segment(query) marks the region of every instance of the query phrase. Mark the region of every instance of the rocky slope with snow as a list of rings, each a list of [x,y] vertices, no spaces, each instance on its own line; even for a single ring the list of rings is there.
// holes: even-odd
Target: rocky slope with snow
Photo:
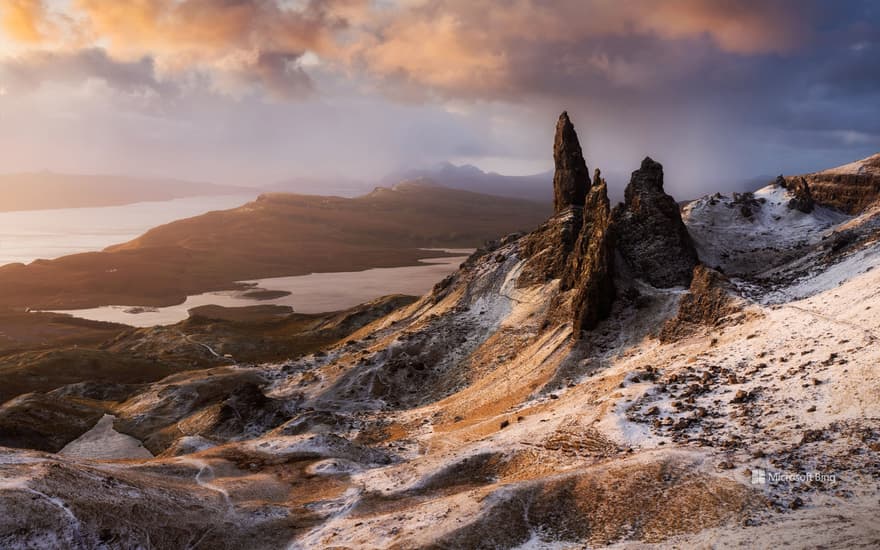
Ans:
[[[172,375],[102,408],[107,414],[97,432],[83,421],[84,440],[67,448],[88,449],[88,455],[5,448],[0,453],[0,547],[131,548],[505,548],[766,546],[871,548],[880,544],[880,460],[880,206],[852,215],[819,204],[809,213],[788,206],[794,191],[775,183],[752,194],[704,196],[673,215],[657,164],[649,159],[633,175],[626,204],[612,211],[601,175],[589,181],[583,159],[573,154],[563,163],[555,215],[533,233],[510,235],[479,250],[429,294],[372,321],[324,350],[278,363],[222,366]],[[131,437],[155,457],[118,458],[120,433]],[[581,151],[567,117],[560,124],[556,151]],[[112,455],[100,456],[96,432],[113,436]],[[645,263],[633,250],[648,251],[651,261]]]

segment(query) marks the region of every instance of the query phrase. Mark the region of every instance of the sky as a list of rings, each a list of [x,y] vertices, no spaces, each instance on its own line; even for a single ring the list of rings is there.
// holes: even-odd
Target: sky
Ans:
[[[819,170],[880,152],[880,3],[871,1],[765,0],[140,0],[0,0],[0,172],[43,171],[173,177],[240,185],[262,185],[293,178],[369,180],[397,171],[452,161],[512,175],[552,170],[552,134],[558,114],[567,109],[578,131],[589,167],[614,175],[608,185],[619,188],[646,154],[664,164],[667,189],[680,198],[741,187],[754,177]]]

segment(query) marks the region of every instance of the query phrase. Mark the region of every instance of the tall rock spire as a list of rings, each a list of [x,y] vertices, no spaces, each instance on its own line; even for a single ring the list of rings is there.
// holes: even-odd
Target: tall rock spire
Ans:
[[[567,112],[563,112],[557,121],[553,152],[555,164],[554,185],[554,212],[558,213],[572,206],[583,206],[590,183],[590,177],[575,130],[568,116]]]

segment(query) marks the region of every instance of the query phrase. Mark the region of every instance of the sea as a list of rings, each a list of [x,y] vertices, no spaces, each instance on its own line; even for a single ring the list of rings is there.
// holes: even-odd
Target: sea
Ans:
[[[142,234],[149,229],[176,220],[196,216],[210,211],[234,208],[255,199],[255,195],[231,195],[187,198],[105,207],[0,212],[0,265],[12,263],[29,263],[36,259],[51,259],[81,252],[98,251],[108,246],[129,241]]]

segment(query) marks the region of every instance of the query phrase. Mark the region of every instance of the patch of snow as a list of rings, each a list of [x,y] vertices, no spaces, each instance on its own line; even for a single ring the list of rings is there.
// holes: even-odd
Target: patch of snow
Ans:
[[[30,464],[42,462],[46,462],[44,458],[31,455],[24,451],[15,451],[8,449],[0,453],[0,465],[9,465]]]
[[[516,547],[512,550],[572,550],[582,546],[569,541],[565,542],[561,541],[548,541],[542,538],[541,533],[532,531],[530,539],[522,544]]]

